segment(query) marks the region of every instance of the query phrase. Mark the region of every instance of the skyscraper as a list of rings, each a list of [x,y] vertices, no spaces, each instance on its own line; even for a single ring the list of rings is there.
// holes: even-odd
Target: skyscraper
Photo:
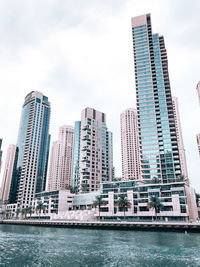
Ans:
[[[65,125],[59,128],[59,140],[53,143],[51,151],[51,155],[50,162],[48,178],[48,191],[55,190],[64,189],[66,185],[72,185],[72,170],[73,156],[74,134],[74,128],[71,126],[65,126]]]
[[[11,187],[12,176],[14,167],[16,150],[16,145],[11,145],[13,144],[9,145],[7,152],[6,159],[4,167],[3,177],[2,178],[0,199],[2,199],[3,203],[7,204],[9,202]]]
[[[139,149],[139,140],[138,133],[137,118],[137,114],[135,109],[129,108],[122,112],[120,116],[121,134],[121,142],[122,164],[122,177],[124,180],[135,179],[137,180],[140,179],[140,170]]]
[[[178,146],[172,100],[169,78],[167,54],[163,37],[152,33],[151,21],[150,14],[148,14],[132,18],[132,28],[133,44],[135,71],[136,91],[136,102],[138,118],[138,122],[140,149],[140,162],[142,179],[148,181],[153,178],[157,178],[166,183],[171,181],[179,177],[181,173],[181,168],[179,156]]]
[[[197,86],[197,90],[199,101],[200,104],[200,82],[198,82]]]
[[[46,175],[48,159],[48,155],[50,138],[49,133],[50,111],[50,104],[47,97],[41,93],[36,91],[33,91],[25,97],[25,101],[23,105],[20,124],[18,135],[17,145],[16,162],[17,160],[16,168],[14,168],[12,179],[12,183],[16,185],[13,192],[11,192],[12,200],[11,202],[17,202],[18,206],[23,208],[29,206],[30,206],[31,202],[34,197],[35,193],[40,192],[45,190],[46,182]]]
[[[80,192],[87,191],[95,191],[100,189],[100,183],[106,181],[111,181],[113,173],[113,160],[112,133],[108,131],[106,124],[106,115],[103,113],[92,108],[85,108],[81,114],[81,122],[77,122],[75,127],[74,160],[73,181],[73,185],[78,186]]]
[[[200,156],[200,133],[196,135],[198,148],[199,154]],[[199,101],[200,104],[200,82],[198,82],[197,86],[197,90]]]
[[[1,149],[2,143],[2,139],[0,139],[0,174],[1,172],[2,159],[2,153],[3,153]]]
[[[198,148],[199,154],[200,156],[200,134],[198,134],[196,135]]]
[[[178,146],[180,161],[182,175],[184,175],[185,179],[188,179],[188,172],[187,168],[186,157],[184,145],[182,131],[180,118],[178,102],[177,96],[172,98],[173,104],[174,115],[175,121],[176,131],[178,143]]]
[[[81,125],[81,121],[77,121],[75,122],[74,139],[74,146],[73,161],[73,165],[72,184],[73,188],[79,188],[80,182],[80,143]]]

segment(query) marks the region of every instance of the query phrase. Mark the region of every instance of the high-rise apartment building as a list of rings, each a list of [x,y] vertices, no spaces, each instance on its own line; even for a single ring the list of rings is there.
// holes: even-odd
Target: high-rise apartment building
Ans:
[[[199,154],[200,156],[200,133],[196,135],[198,148]]]
[[[72,178],[73,176],[72,183],[73,188],[79,188],[80,182],[80,143],[81,125],[81,121],[77,121],[75,122],[74,137],[74,145],[73,162],[73,173]]]
[[[51,155],[50,160],[48,178],[48,188],[47,186],[48,191],[64,189],[66,185],[72,185],[72,175],[73,157],[74,135],[74,128],[71,126],[67,126],[65,125],[59,128],[59,140],[53,143],[51,151]]]
[[[3,153],[1,149],[2,143],[2,139],[0,139],[0,173],[1,173],[2,159],[2,153]]]
[[[4,170],[2,180],[1,186],[0,199],[2,199],[3,203],[5,204],[9,203],[10,194],[11,188],[12,187],[11,184],[13,171],[14,167],[16,151],[16,145],[11,145],[13,144],[9,145],[7,152],[6,159],[4,166]]]
[[[199,101],[200,104],[200,82],[198,82],[197,86],[197,90]]]
[[[136,91],[136,102],[138,118],[138,124],[140,148],[140,162],[142,179],[147,181],[153,178],[157,178],[166,183],[178,178],[181,174],[181,168],[179,156],[178,145],[172,99],[169,79],[167,54],[163,37],[152,33],[152,30],[150,14],[148,14],[132,18],[132,28],[133,44],[135,71]]]
[[[31,205],[31,201],[33,200],[35,193],[37,193],[45,190],[49,147],[50,139],[49,131],[50,113],[50,104],[47,97],[41,93],[36,91],[33,91],[25,97],[25,101],[23,105],[19,130],[18,134],[16,160],[17,162],[13,172],[12,180],[12,184],[16,185],[11,193],[12,203],[17,202],[18,206],[23,208]]]
[[[184,145],[182,131],[180,117],[179,110],[178,101],[177,97],[172,97],[173,106],[175,122],[177,138],[178,142],[178,146],[180,161],[182,175],[186,178],[184,179],[188,179],[188,172],[187,168],[186,157]]]
[[[75,129],[74,157],[73,184],[73,185],[78,187],[80,192],[87,191],[95,191],[100,189],[100,183],[106,181],[111,181],[113,173],[113,156],[112,137],[112,133],[108,131],[106,124],[106,115],[92,108],[85,108],[81,114],[81,122],[76,122]]]
[[[200,133],[196,135],[198,148],[199,154],[200,156]],[[198,82],[197,86],[197,90],[199,101],[200,104],[200,82]]]
[[[122,112],[120,116],[121,134],[121,142],[122,164],[122,176],[123,180],[136,179],[136,180],[140,179],[140,168],[139,147],[139,140],[138,133],[137,118],[137,114],[135,109],[129,108]]]

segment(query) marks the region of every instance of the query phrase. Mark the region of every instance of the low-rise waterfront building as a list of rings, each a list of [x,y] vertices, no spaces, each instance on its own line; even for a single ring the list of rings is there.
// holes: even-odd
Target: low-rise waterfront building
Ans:
[[[155,219],[156,214],[154,209],[150,209],[148,205],[152,196],[158,197],[163,206],[162,210],[157,214],[158,220],[171,221],[187,221],[191,220],[195,221],[198,217],[198,213],[195,198],[195,191],[184,182],[174,182],[166,184],[162,183],[156,184],[146,184],[140,181],[118,181],[114,182],[102,183],[100,191],[93,192],[82,194],[71,194],[68,190],[59,191],[38,193],[33,203],[34,210],[36,209],[38,201],[42,201],[46,206],[45,215],[52,219],[79,220],[93,220],[98,218],[99,214],[98,207],[94,207],[96,196],[100,195],[105,204],[100,207],[100,216],[101,220],[124,220],[124,210],[116,205],[118,200],[122,195],[126,197],[130,203],[130,207],[125,210],[125,214],[126,220],[135,221],[145,221]]]
[[[46,192],[42,192],[35,194],[35,197],[32,203],[33,212],[32,217],[38,217],[38,216],[50,218],[52,217],[52,214],[59,214],[63,212],[64,211],[72,209],[74,194],[71,194],[69,190],[56,190],[54,191]],[[39,212],[37,207],[40,202],[44,205],[43,206],[40,212]]]

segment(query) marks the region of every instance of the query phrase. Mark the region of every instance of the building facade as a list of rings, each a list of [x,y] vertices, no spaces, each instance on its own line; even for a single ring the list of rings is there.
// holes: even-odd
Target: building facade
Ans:
[[[73,169],[72,180],[72,184],[73,188],[79,188],[80,182],[80,143],[81,125],[81,121],[77,121],[75,122],[74,139],[74,145],[73,162]]]
[[[140,150],[140,163],[142,180],[149,181],[154,178],[161,180],[164,184],[178,178],[181,174],[181,169],[176,131],[171,92],[169,79],[167,54],[163,37],[152,33],[152,30],[150,14],[148,14],[132,18],[132,28],[133,44],[135,71],[136,91],[136,102],[138,118],[138,123]]]
[[[198,148],[199,154],[200,156],[200,134],[198,134],[196,135]]]
[[[12,187],[11,180],[12,182],[12,176],[14,167],[16,151],[16,145],[12,145],[11,143],[8,148],[6,158],[2,180],[1,187],[0,198],[3,202],[5,204],[9,203],[10,196],[10,192]]]
[[[2,161],[2,153],[3,153],[1,148],[2,146],[2,139],[0,139],[0,172],[1,174]]]
[[[196,135],[197,142],[199,154],[200,156],[200,133]],[[197,85],[197,90],[199,101],[200,104],[200,81]]]
[[[198,95],[199,101],[200,104],[200,82],[198,82],[197,87],[196,86]]]
[[[11,204],[16,202],[19,207],[24,208],[30,206],[36,192],[40,192],[45,190],[46,182],[48,158],[49,147],[50,141],[49,129],[50,115],[50,104],[47,97],[41,93],[36,91],[33,91],[25,97],[25,100],[22,110],[17,142],[16,167],[14,168],[12,177],[13,191],[11,191]]]
[[[186,180],[188,180],[188,172],[186,158],[185,149],[183,139],[181,124],[179,110],[178,101],[177,97],[173,97],[172,99],[173,103],[174,116],[175,120],[176,134],[177,134],[178,146],[180,161],[181,168],[181,172],[185,179]]]
[[[74,128],[71,126],[67,126],[65,125],[59,128],[59,140],[53,143],[51,151],[51,155],[50,160],[48,178],[48,185],[47,190],[50,191],[55,190],[64,189],[66,185],[72,185],[72,175],[73,157],[74,135]]]
[[[94,191],[99,190],[101,182],[108,181],[112,181],[113,169],[113,156],[112,137],[112,133],[107,129],[106,122],[106,115],[103,113],[92,108],[85,108],[81,114],[81,122],[77,122],[75,128],[74,158],[73,181],[73,185],[78,187],[79,192],[83,192]]]
[[[122,178],[125,180],[136,179],[136,180],[140,179],[140,169],[139,148],[139,140],[138,133],[137,118],[137,114],[135,109],[133,109],[129,108],[122,112],[120,116],[121,136],[121,143],[122,165]]]
[[[86,221],[99,219],[99,211],[97,206],[96,209],[94,203],[96,199],[96,196],[100,196],[104,203],[100,208],[100,219],[105,221],[110,220],[115,221],[124,220],[124,215],[126,220],[133,221],[151,221],[157,219],[161,221],[190,221],[188,220],[196,221],[198,217],[195,194],[194,190],[183,182],[175,182],[166,184],[162,183],[158,184],[146,184],[140,181],[129,181],[110,182],[101,184],[99,192],[97,191],[81,194],[72,194],[69,192],[63,192],[62,197],[59,191],[49,192],[49,196],[46,192],[35,195],[38,197],[33,201],[35,202],[42,201],[46,206],[45,213],[52,219],[79,220],[84,220]],[[156,214],[154,209],[149,207],[148,204],[150,201],[152,195],[158,197],[163,206]],[[128,208],[125,209],[125,215],[124,213],[124,209],[119,207],[116,202],[123,194],[128,200],[130,204]],[[36,207],[37,203],[32,205]]]

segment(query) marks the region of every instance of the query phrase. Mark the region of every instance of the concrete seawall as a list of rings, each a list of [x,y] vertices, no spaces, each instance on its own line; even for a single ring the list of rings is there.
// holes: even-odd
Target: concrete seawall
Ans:
[[[121,230],[125,230],[160,231],[167,231],[186,232],[184,231],[191,232],[196,232],[200,233],[200,223],[188,223],[182,222],[184,223],[176,222],[120,222],[86,221],[76,221],[46,220],[3,220],[1,221],[0,222],[1,224],[24,225],[36,226],[55,227],[77,228],[98,229],[104,229]]]

